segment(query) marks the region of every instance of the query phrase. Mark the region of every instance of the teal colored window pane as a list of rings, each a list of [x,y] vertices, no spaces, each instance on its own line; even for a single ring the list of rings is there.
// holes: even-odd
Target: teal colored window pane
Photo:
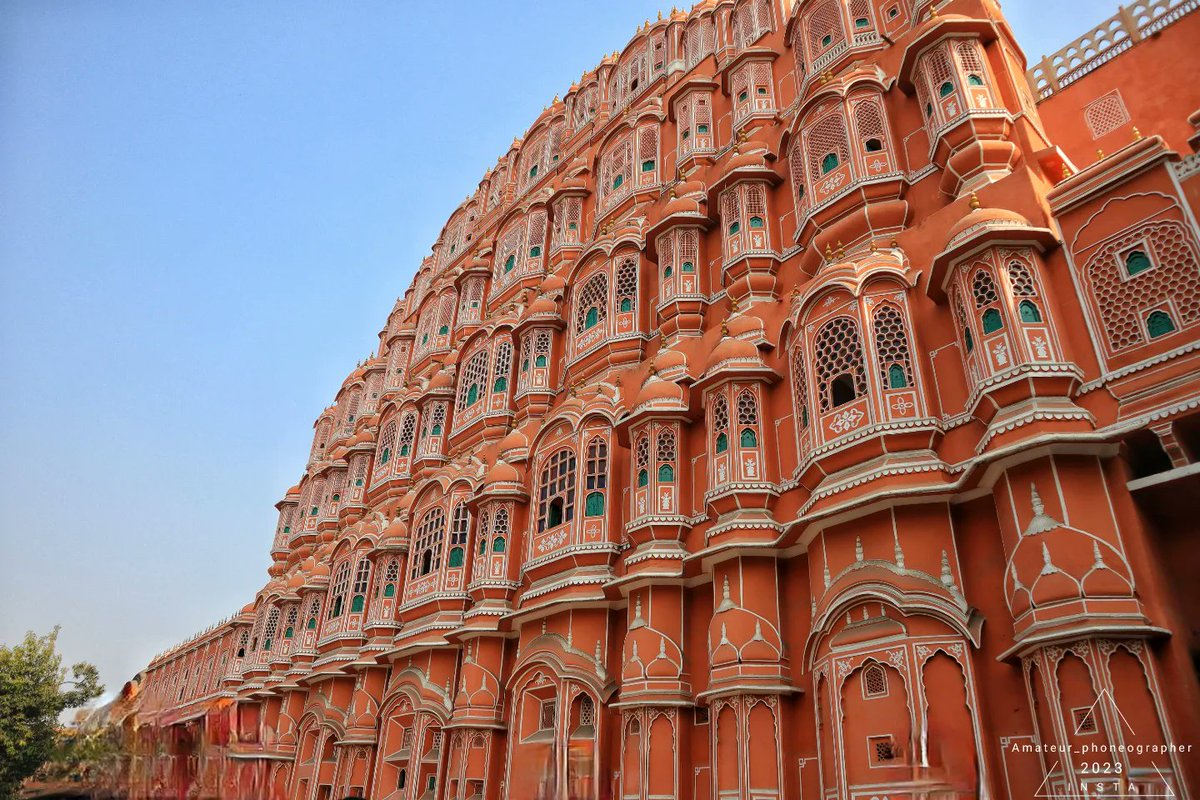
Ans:
[[[801,423],[803,428],[807,428],[809,423],[809,418],[808,414],[807,407],[801,407]]]
[[[933,108],[931,103],[927,103],[925,108],[925,112],[927,117],[931,117],[933,113]]]
[[[644,487],[648,485],[648,472],[645,468],[638,471],[637,480],[637,485],[640,487]]]
[[[939,97],[945,97],[951,94],[954,89],[953,84],[949,81],[944,81],[939,88]]]
[[[980,76],[971,73],[968,77],[968,85],[975,86],[983,86],[983,81]]]
[[[748,99],[748,91],[743,91],[739,93],[738,97],[738,101],[743,102]]]
[[[591,492],[586,496],[585,503],[585,516],[591,517],[602,516],[604,512],[604,495],[600,492]]]
[[[587,309],[585,317],[585,329],[589,329],[598,324],[598,309],[594,307]]]
[[[544,355],[538,355],[535,359],[535,367],[543,368],[547,366],[547,357]]]
[[[443,428],[441,424],[437,423],[432,426],[431,431],[432,436],[439,436],[443,433]]]
[[[664,268],[664,277],[669,278],[673,276],[673,267],[669,265]]]
[[[1151,268],[1152,264],[1146,253],[1140,250],[1134,250],[1125,255],[1125,265],[1127,274],[1132,276]]]
[[[307,629],[312,630],[316,628],[317,621],[315,617],[309,617],[307,624]]]
[[[613,178],[612,186],[614,190],[618,188],[622,185],[624,180],[623,175],[618,175]]]
[[[691,134],[689,129],[685,129],[682,131],[681,138],[685,140],[689,139]]]
[[[736,221],[729,225],[729,235],[735,235],[740,232],[740,222]]]
[[[966,349],[968,353],[972,352],[974,348],[973,338],[970,329],[964,329],[963,332]]]
[[[495,380],[493,387],[493,392],[504,392],[507,388],[507,377],[501,376]]]
[[[528,255],[532,258],[540,257],[542,253],[542,248],[536,245],[531,248]]]
[[[470,406],[477,402],[478,398],[478,385],[472,384],[469,388],[467,395],[466,402],[467,406]]]
[[[724,433],[719,433],[716,439],[716,452],[720,453],[728,451],[728,436]]]
[[[529,173],[530,178],[536,177],[538,173],[538,165],[535,165],[530,168]]]
[[[760,229],[764,227],[764,221],[761,217],[757,216],[752,216],[749,221],[749,225],[751,229]]]
[[[487,545],[487,540],[481,537],[479,543],[478,554],[482,555],[486,553]]]
[[[358,613],[363,611],[365,604],[365,597],[362,595],[356,595],[352,598],[351,611],[353,613]]]
[[[449,332],[449,328],[446,324],[439,327],[438,334],[441,335],[447,335]]]
[[[464,563],[465,557],[464,549],[461,547],[455,547],[451,549],[449,556],[448,563],[449,568],[455,568],[462,567]]]
[[[389,583],[384,586],[383,596],[386,598],[391,598],[395,596],[396,591],[396,587],[394,583]]]
[[[693,262],[685,261],[682,265],[681,269],[685,273],[695,273],[695,267]]]
[[[864,17],[859,18],[855,19],[855,25],[856,29],[863,29],[869,27],[870,24],[868,19]]]
[[[907,377],[904,368],[898,364],[891,364],[888,369],[888,378],[889,388],[894,389],[903,388],[907,387]]]
[[[1147,329],[1151,338],[1156,338],[1172,332],[1176,330],[1175,325],[1170,316],[1166,313],[1162,311],[1153,311],[1147,318]]]
[[[994,332],[1001,329],[1003,325],[1000,313],[997,309],[989,309],[982,314],[982,329],[985,334]]]
[[[831,34],[827,34],[821,38],[821,42],[822,46],[826,47],[830,45],[832,41],[832,37]]]
[[[755,431],[749,428],[742,429],[740,436],[740,445],[743,447],[757,447],[757,437]]]
[[[659,467],[658,474],[658,483],[673,483],[675,478],[674,467],[668,464],[664,464]]]
[[[655,160],[647,160],[642,162],[641,168],[643,173],[650,172],[654,171],[655,165]]]
[[[1020,321],[1028,323],[1039,323],[1042,321],[1040,313],[1036,305],[1031,300],[1023,300],[1019,306]]]
[[[284,638],[291,640],[294,636],[294,628],[289,626],[285,629],[284,634]]]
[[[501,553],[505,552],[506,546],[506,542],[504,537],[498,537],[493,540],[492,547],[492,553]]]
[[[832,171],[838,167],[840,162],[837,153],[831,152],[825,155],[822,159],[821,165],[822,169],[822,174],[826,174]]]
[[[698,124],[697,127],[697,134],[705,134],[709,133],[709,126],[706,124]]]
[[[515,255],[510,255],[504,263],[503,267],[505,272],[510,272],[515,266]]]
[[[632,300],[627,297],[621,299],[619,308],[621,312],[628,312],[632,310]]]
[[[410,452],[410,446],[407,444],[405,444],[400,447],[399,452],[400,457],[407,457]]]
[[[343,600],[340,596],[335,599],[331,614],[331,618],[336,618],[340,616],[342,612]]]

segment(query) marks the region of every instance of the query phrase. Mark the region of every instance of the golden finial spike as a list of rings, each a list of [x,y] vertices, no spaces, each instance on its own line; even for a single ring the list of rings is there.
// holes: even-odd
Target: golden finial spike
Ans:
[[[1062,179],[1067,179],[1072,177],[1072,173],[1068,165],[1064,162],[1062,166]]]
[[[874,254],[878,252],[878,246],[876,241],[872,238],[870,245],[870,252]]]
[[[827,243],[824,254],[826,261],[831,261],[833,258],[833,253],[830,245]]]
[[[657,21],[661,21],[663,16],[661,10],[659,10],[657,14]]]
[[[730,298],[730,307],[731,311],[736,313],[738,309],[738,302],[735,297],[731,296]]]
[[[1139,141],[1144,137],[1139,130],[1135,125],[1132,129],[1132,133],[1134,141]]]
[[[845,253],[844,245],[840,239],[837,243],[838,244],[837,257],[840,259],[844,257]]]
[[[1102,149],[1097,149],[1096,154],[1097,152],[1097,158],[1098,160],[1102,160],[1106,157]]]
[[[975,192],[972,192],[970,196],[969,204],[970,210],[978,210],[980,207],[980,202]]]
[[[728,336],[729,331],[728,330],[728,316],[722,320],[721,325],[722,336]]]

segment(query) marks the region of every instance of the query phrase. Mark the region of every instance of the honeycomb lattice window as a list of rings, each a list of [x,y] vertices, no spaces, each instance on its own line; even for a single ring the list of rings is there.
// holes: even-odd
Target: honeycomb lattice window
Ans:
[[[807,194],[805,186],[805,171],[804,152],[801,137],[796,137],[788,151],[789,171],[795,205],[798,213],[802,211],[807,205]]]
[[[539,367],[543,367],[547,366],[551,350],[551,336],[549,330],[541,329],[537,331],[534,348],[535,362],[535,366]]]
[[[792,358],[792,383],[793,397],[796,409],[796,424],[799,429],[806,429],[809,423],[808,412],[807,377],[805,366],[803,340],[794,343]]]
[[[471,407],[480,400],[484,390],[484,383],[487,379],[489,364],[489,353],[485,347],[472,355],[467,361],[460,377],[457,404],[457,408],[460,413]]]
[[[677,455],[676,438],[673,430],[663,430],[658,433],[656,449],[656,459],[659,465],[667,464],[674,465]]]
[[[834,383],[838,378],[848,379],[849,388],[853,389],[853,399],[867,394],[867,383],[863,360],[862,341],[857,321],[847,316],[838,316],[824,324],[818,332],[815,341],[815,371],[818,383],[818,393],[821,412],[827,412],[841,403],[835,401]]]
[[[712,409],[712,431],[715,443],[715,452],[720,453],[726,451],[728,447],[729,415],[728,403],[724,395],[720,394],[715,397]]]
[[[595,705],[593,701],[590,697],[584,696],[581,701],[580,706],[580,727],[594,727],[595,723]]]
[[[886,696],[888,692],[887,676],[884,668],[878,664],[871,664],[864,670],[863,677],[863,692],[865,697],[872,698]]]
[[[563,448],[549,457],[542,471],[539,498],[538,533],[573,520],[575,493],[576,459],[573,450]]]
[[[639,436],[635,446],[635,456],[636,486],[643,487],[648,484],[649,476],[648,470],[649,466],[649,438],[644,434]]]
[[[584,284],[576,304],[576,333],[581,333],[599,324],[604,323],[607,318],[608,280],[607,274],[601,273],[591,278]]]
[[[629,257],[622,260],[616,272],[616,301],[618,310],[622,312],[633,311],[636,306],[638,290],[638,266],[636,257]]]
[[[869,740],[873,763],[885,763],[893,761],[897,758],[894,744],[891,737],[885,736],[879,737],[870,737]]]
[[[531,213],[525,228],[525,250],[524,255],[533,258],[540,256],[545,242],[547,223],[547,213],[543,210],[538,210]]]
[[[1116,351],[1145,343],[1146,337],[1143,328],[1143,311],[1171,299],[1180,328],[1200,322],[1200,259],[1193,236],[1178,221],[1166,220],[1148,224],[1116,237],[1095,252],[1085,267],[1085,273],[1095,300],[1110,349]],[[1156,267],[1127,276],[1122,256],[1133,246],[1144,247],[1147,242]]]
[[[270,651],[273,643],[277,635],[280,613],[279,608],[273,606],[268,613],[264,630],[264,650]]]
[[[443,434],[446,420],[446,403],[435,403],[425,420],[420,443],[420,451],[422,455],[430,453],[435,451],[435,446]]]
[[[972,294],[974,299],[975,307],[979,309],[998,302],[999,298],[995,283],[990,273],[984,269],[979,269],[974,274],[972,280]]]
[[[1036,297],[1038,293],[1035,280],[1028,266],[1020,260],[1013,259],[1008,262],[1007,271],[1009,282],[1014,297],[1022,298],[1027,297]]]
[[[340,617],[344,609],[345,596],[349,586],[351,567],[350,561],[343,561],[338,567],[332,582],[330,619]]]
[[[390,421],[385,427],[378,443],[375,462],[377,470],[389,463],[391,459],[395,454],[394,450],[397,433],[397,426],[395,421]]]
[[[850,163],[850,153],[843,107],[839,103],[832,112],[826,114],[805,130],[803,137],[808,169],[810,187],[816,187],[827,172],[839,165]],[[826,169],[831,162],[834,166]]]
[[[428,574],[440,566],[440,545],[445,533],[445,512],[442,507],[436,506],[428,511],[422,518],[416,532],[410,572],[410,578],[415,578]]]
[[[824,0],[826,1],[814,7],[807,20],[806,27],[808,31],[807,49],[810,63],[826,50],[846,41],[846,37],[840,3],[835,0]]]
[[[497,346],[493,368],[492,385],[492,392],[502,392],[507,391],[511,369],[513,349],[511,342],[503,341]]]
[[[875,149],[883,149],[887,147],[886,127],[884,121],[884,116],[879,99],[875,97],[869,97],[851,103],[852,114],[858,142],[862,145],[863,152],[875,151],[866,144],[873,140],[879,143],[880,147]]]
[[[978,41],[974,40],[962,40],[955,45],[954,50],[960,69],[968,82],[974,85],[984,85],[986,81],[986,73]],[[973,75],[975,81],[970,80]]]
[[[771,30],[771,14],[768,0],[747,0],[734,10],[733,19],[733,38],[736,49],[740,51],[751,45],[764,34]]]
[[[874,340],[880,374],[881,385],[889,389],[910,387],[914,385],[909,344],[904,320],[899,310],[891,304],[881,304],[874,313],[873,322]]]
[[[693,21],[689,23],[686,34],[685,55],[686,70],[690,70],[705,57],[713,52],[715,45],[715,31],[711,15]]]
[[[414,413],[410,412],[402,419],[398,443],[398,454],[403,457],[410,454],[414,438],[416,425],[416,417]]]
[[[1119,91],[1113,90],[1088,104],[1084,110],[1084,119],[1093,136],[1096,140],[1130,122],[1130,117]]]

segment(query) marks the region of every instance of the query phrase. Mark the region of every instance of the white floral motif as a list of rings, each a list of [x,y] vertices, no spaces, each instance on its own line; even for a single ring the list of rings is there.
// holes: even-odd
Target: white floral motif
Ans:
[[[1008,349],[1005,343],[999,341],[993,348],[993,352],[996,362],[999,366],[1004,366],[1008,364]]]
[[[660,509],[664,511],[670,510],[671,504],[671,498],[669,493],[663,492],[660,497]]]
[[[542,553],[555,549],[563,543],[567,539],[567,534],[565,530],[560,531],[543,539],[538,545],[538,550]]]
[[[728,475],[727,470],[725,464],[719,464],[717,470],[718,479],[723,482],[727,480]]]
[[[748,477],[757,477],[757,463],[755,458],[752,457],[745,460],[745,470]]]
[[[872,170],[877,172],[882,170],[886,167],[886,163],[881,158],[877,158],[869,164]]]
[[[888,651],[887,656],[889,662],[899,669],[902,667],[905,661],[905,655],[903,649],[898,649],[896,650]]]
[[[820,188],[824,192],[830,192],[838,188],[845,181],[846,177],[845,172],[839,172],[822,183]]]
[[[1048,346],[1045,338],[1039,335],[1032,339],[1032,344],[1034,348],[1036,356],[1040,359],[1047,359],[1049,356]]]
[[[830,424],[830,428],[835,432],[840,434],[850,431],[857,427],[865,416],[861,410],[853,407],[835,415],[834,419]]]
[[[916,406],[905,396],[901,396],[894,399],[890,406],[897,415],[906,415]]]

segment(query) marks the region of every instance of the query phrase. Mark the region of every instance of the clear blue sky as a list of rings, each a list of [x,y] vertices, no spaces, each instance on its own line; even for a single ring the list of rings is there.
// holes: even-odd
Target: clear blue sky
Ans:
[[[154,654],[245,604],[265,580],[277,499],[301,474],[314,420],[353,365],[370,352],[387,313],[454,208],[549,101],[664,7],[646,0],[515,2],[165,2],[9,0],[0,6],[0,643],[62,623],[60,645],[68,661],[91,659],[114,690]],[[1116,10],[1116,3],[1008,1],[1005,10],[1032,60],[1058,48]]]

